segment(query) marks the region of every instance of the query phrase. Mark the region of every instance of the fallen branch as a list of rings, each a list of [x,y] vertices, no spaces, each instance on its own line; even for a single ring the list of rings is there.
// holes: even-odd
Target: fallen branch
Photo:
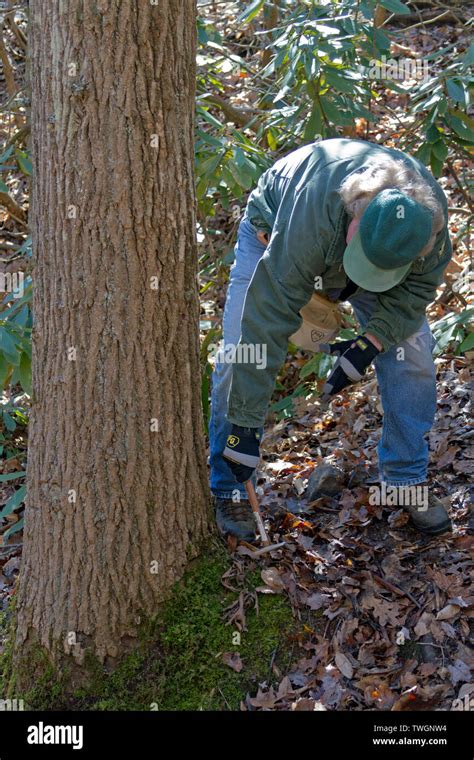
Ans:
[[[408,598],[421,610],[421,605],[411,593],[400,588],[394,585],[382,578],[378,576],[371,571],[370,574],[374,581],[388,590],[395,594],[399,596],[403,596]]]
[[[229,121],[243,128],[246,127],[250,129],[256,133],[261,125],[256,119],[255,112],[251,109],[240,109],[234,106],[219,95],[212,94],[205,97],[205,101],[219,108]]]
[[[12,216],[16,219],[25,224],[26,224],[26,214],[22,207],[17,204],[16,202],[8,193],[0,191],[0,205],[4,206]]]

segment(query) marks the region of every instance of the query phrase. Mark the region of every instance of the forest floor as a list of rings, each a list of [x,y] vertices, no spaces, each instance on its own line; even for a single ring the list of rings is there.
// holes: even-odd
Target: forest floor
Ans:
[[[466,306],[464,296],[450,287],[467,266],[466,200],[451,172],[439,178],[452,209],[450,225],[455,252],[447,274],[448,282],[428,312],[432,326],[451,314],[453,322],[439,336],[444,345],[437,359],[438,414],[430,438],[432,487],[448,509],[453,520],[454,532],[431,540],[414,531],[403,510],[371,504],[366,481],[376,470],[376,448],[381,429],[382,413],[374,375],[339,397],[324,414],[309,394],[294,399],[290,415],[270,415],[263,444],[265,462],[258,485],[261,507],[273,541],[284,541],[284,547],[270,554],[255,555],[255,547],[240,545],[231,552],[214,538],[165,606],[156,625],[113,675],[97,671],[88,688],[67,699],[47,678],[29,698],[33,706],[80,709],[405,710],[449,710],[474,694],[472,639],[470,629],[474,599],[472,584],[473,514],[469,493],[474,467],[472,422],[468,411],[471,350],[460,355],[452,341],[458,317]],[[14,193],[22,214],[1,210],[3,269],[9,269],[8,256],[27,236],[28,179],[20,176]],[[0,547],[0,598],[6,654],[8,608],[14,592],[21,556],[21,532],[17,532]],[[5,439],[0,467],[2,475],[23,470],[27,449],[27,431],[20,426],[13,434],[2,420]],[[213,286],[207,290],[202,319],[220,323],[229,268],[220,263],[229,251],[216,248],[218,273]],[[365,124],[356,125],[363,135],[397,148],[397,115],[404,107],[403,97],[394,94],[386,104],[390,109],[367,135]],[[464,33],[448,23],[410,32],[404,44],[425,50],[450,42]],[[281,372],[274,402],[293,391],[309,357],[301,352],[292,352]],[[235,223],[229,212],[219,208],[213,223],[228,241],[235,238]],[[21,503],[3,520],[2,534],[22,517]],[[236,103],[246,103],[246,81],[232,81]],[[5,504],[16,484],[8,481],[1,484],[0,501]],[[321,466],[340,467],[321,483]],[[467,165],[461,159],[453,164],[457,176],[464,176]],[[329,483],[338,487],[332,495],[321,493]],[[13,126],[9,123],[3,131],[7,138]]]

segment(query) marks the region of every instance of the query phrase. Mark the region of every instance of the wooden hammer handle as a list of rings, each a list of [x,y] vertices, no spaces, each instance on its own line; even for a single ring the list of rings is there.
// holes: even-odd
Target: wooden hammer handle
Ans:
[[[259,505],[255,490],[253,483],[250,480],[245,483],[245,486],[251,507],[254,514],[260,536],[264,545],[270,545],[270,541],[266,532],[260,512]]]

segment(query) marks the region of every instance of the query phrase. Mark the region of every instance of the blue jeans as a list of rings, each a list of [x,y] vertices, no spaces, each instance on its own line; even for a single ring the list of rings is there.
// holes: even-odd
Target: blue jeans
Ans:
[[[417,485],[427,480],[428,444],[426,438],[432,426],[436,409],[436,393],[435,370],[432,354],[434,341],[426,318],[420,329],[406,340],[378,356],[374,362],[384,414],[382,434],[378,449],[380,480],[392,486]],[[244,486],[236,481],[222,454],[231,426],[226,420],[227,404],[233,364],[217,361],[212,377],[211,416],[209,429],[210,441],[211,490],[215,496],[222,498],[247,498]],[[231,270],[223,321],[223,345],[237,345],[240,337],[240,325],[246,292],[257,264],[266,248],[257,238],[255,229],[245,216],[240,223],[235,251],[235,260]],[[359,290],[349,300],[362,327],[366,324],[375,305],[376,294]]]

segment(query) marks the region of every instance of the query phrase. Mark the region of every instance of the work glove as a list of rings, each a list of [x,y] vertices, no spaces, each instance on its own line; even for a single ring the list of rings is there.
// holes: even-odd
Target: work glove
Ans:
[[[255,428],[241,427],[233,424],[230,434],[227,439],[223,455],[238,482],[246,482],[251,478],[260,460],[259,444],[260,436],[259,430]]]
[[[372,342],[363,336],[359,336],[353,339],[330,344],[321,344],[319,348],[322,352],[337,356],[338,359],[322,390],[322,401],[328,401],[332,397],[354,382],[361,380],[367,368],[380,352]]]

